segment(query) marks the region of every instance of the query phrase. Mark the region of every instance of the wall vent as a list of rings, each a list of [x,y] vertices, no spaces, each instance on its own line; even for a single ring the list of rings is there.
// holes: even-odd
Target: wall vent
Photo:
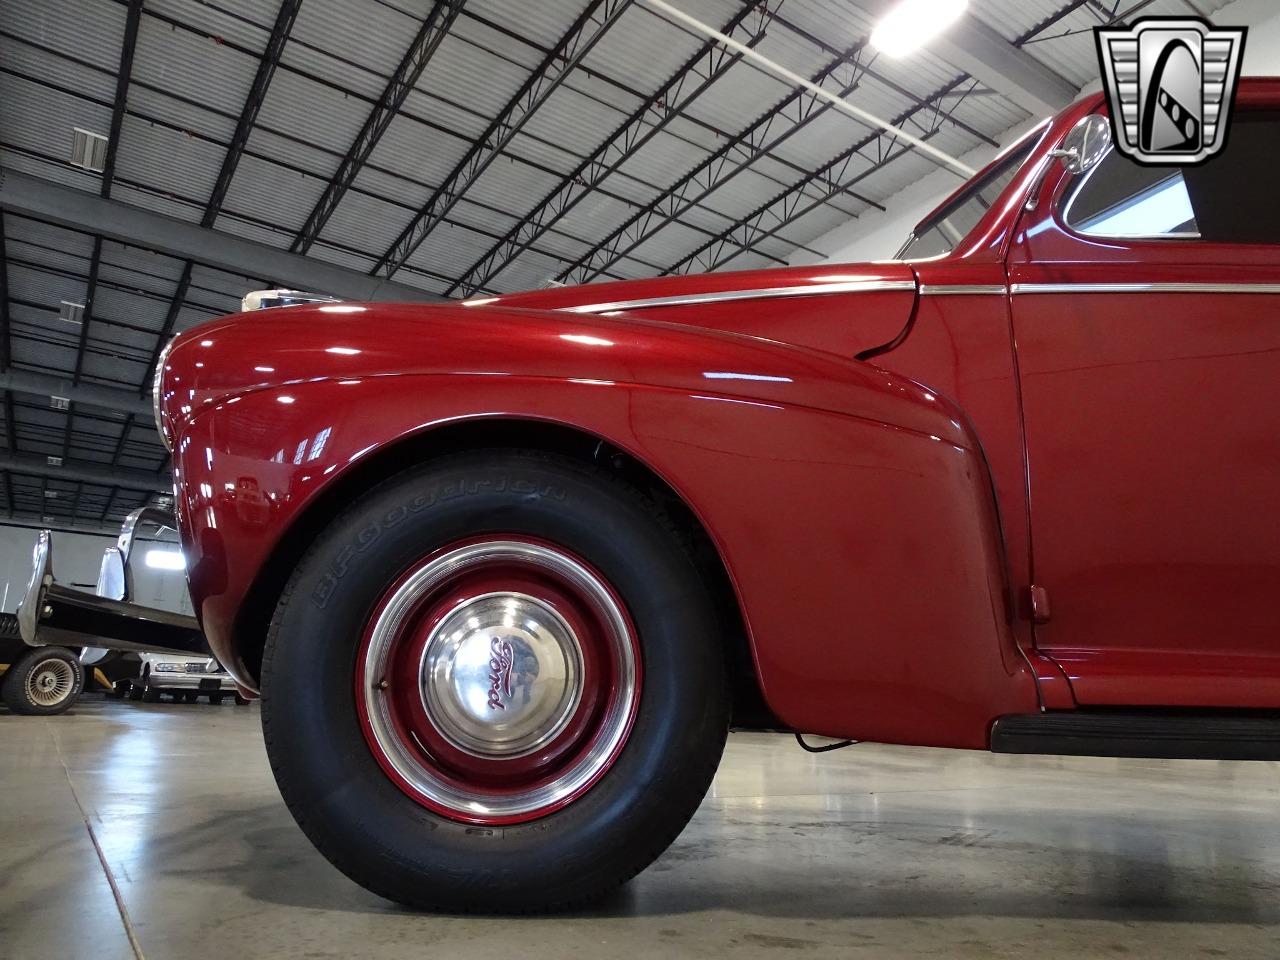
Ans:
[[[57,490],[44,490],[44,497],[47,499],[57,499],[59,495]]]
[[[48,466],[57,466],[59,467],[63,465],[63,459],[61,456],[47,455],[46,459]]]
[[[84,304],[63,300],[60,305],[59,318],[65,322],[79,324],[83,322]]]
[[[91,171],[101,173],[104,169],[108,140],[106,136],[79,128],[73,128],[73,140],[70,161],[72,165]]]
[[[50,396],[50,405],[51,409],[64,411],[70,409],[70,402],[69,398],[57,396]]]

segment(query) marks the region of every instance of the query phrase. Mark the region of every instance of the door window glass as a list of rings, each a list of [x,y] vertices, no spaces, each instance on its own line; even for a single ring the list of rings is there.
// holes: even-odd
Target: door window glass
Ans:
[[[1068,226],[1085,235],[1113,238],[1183,238],[1225,243],[1280,243],[1280,187],[1272,170],[1280,155],[1280,114],[1252,112],[1235,116],[1224,152],[1196,167],[1144,167],[1113,150],[1070,189],[1063,216]]]

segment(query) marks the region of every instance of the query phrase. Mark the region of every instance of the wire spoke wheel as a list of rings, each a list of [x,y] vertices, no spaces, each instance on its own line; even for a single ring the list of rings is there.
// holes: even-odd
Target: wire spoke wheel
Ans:
[[[14,713],[32,715],[52,715],[65,711],[77,701],[83,688],[84,672],[74,653],[64,647],[48,646],[28,649],[17,658],[0,680],[0,700]]]
[[[64,660],[52,657],[38,663],[30,672],[25,681],[27,698],[35,705],[46,708],[57,706],[70,696],[75,687],[75,670]]]

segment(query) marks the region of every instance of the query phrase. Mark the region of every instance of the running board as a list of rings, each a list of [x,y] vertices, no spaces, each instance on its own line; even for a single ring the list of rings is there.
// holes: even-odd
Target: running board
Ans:
[[[23,642],[29,646],[64,645],[93,647],[125,651],[193,654],[206,658],[212,655],[196,618],[76,590],[54,582],[49,531],[40,531],[34,552],[32,579],[16,613]]]
[[[1133,713],[1050,712],[1037,714],[1004,716],[994,723],[991,738],[992,753],[1065,755],[1130,758],[1249,760],[1280,760],[1280,714],[1273,716],[1138,712]]]

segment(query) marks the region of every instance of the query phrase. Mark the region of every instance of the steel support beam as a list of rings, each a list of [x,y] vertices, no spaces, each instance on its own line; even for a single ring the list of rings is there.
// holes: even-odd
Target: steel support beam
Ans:
[[[831,103],[817,101],[804,87],[798,87],[737,134],[728,140],[670,187],[640,209],[556,276],[558,281],[584,284],[598,277],[665,226],[678,218],[717,189],[831,109]],[[811,77],[810,81],[842,98],[847,96],[861,84],[865,76],[859,55],[868,42],[863,39],[831,60]]]
[[[806,181],[796,190],[788,191],[737,221],[715,240],[707,242],[663,273],[713,272],[762,241],[776,235],[784,228],[829,200],[832,195],[829,188],[838,184],[855,184],[871,174],[883,163],[888,163],[910,153],[913,147],[905,144],[895,149],[890,140],[882,151],[880,162],[867,167],[856,175],[841,182],[834,178],[831,166],[818,171],[824,177]],[[834,162],[838,168],[847,168],[852,158],[847,152]],[[889,135],[881,135],[878,140],[889,141]]]
[[[778,13],[774,19],[780,24],[833,57],[843,55],[837,47]],[[923,105],[924,101],[921,97],[868,64],[862,67],[863,71],[870,79],[918,105]],[[987,134],[973,126],[955,117],[950,117],[949,122],[957,128],[992,147],[999,147],[998,142]]]
[[[77,384],[63,378],[36,372],[11,368],[0,373],[0,390],[12,391],[47,398],[57,396],[66,398],[74,403],[151,418],[153,414],[150,401],[140,397],[131,390],[124,390],[82,382]]]
[[[11,361],[11,329],[8,290],[8,261],[3,212],[0,212],[0,371],[7,370]]]
[[[465,0],[437,0],[342,161],[290,248],[293,252],[306,253],[316,241],[326,224],[429,63],[463,7]]]
[[[142,0],[130,0],[126,14],[126,23],[116,77],[116,84],[110,128],[101,180],[100,197],[109,198],[112,188],[122,126],[127,107],[128,92],[132,76],[132,68],[136,47],[143,4]]]
[[[217,218],[254,125],[295,20],[302,0],[282,0],[270,35],[226,153],[202,220],[202,226],[212,227]]]
[[[126,489],[171,494],[173,485],[164,477],[145,471],[118,467],[109,469],[88,463],[66,461],[60,466],[50,466],[44,457],[33,455],[0,453],[0,470],[6,470],[18,474]]]
[[[847,148],[818,170],[733,223],[719,235],[704,243],[663,272],[668,273],[708,272],[718,269],[762,241],[773,236],[834,196],[854,185],[879,166],[911,153],[912,145],[898,143],[893,135],[887,132],[867,137]],[[949,109],[954,110],[982,81],[978,78],[962,75],[936,91],[921,103],[894,118],[894,125],[899,126],[918,114],[930,114],[932,124],[924,137],[933,136],[947,117],[940,103],[967,83],[969,87]],[[1051,17],[1022,34],[1011,44],[1016,50],[1059,19]],[[867,158],[872,165],[849,177],[849,170],[854,160],[870,147],[875,147],[876,156]]]
[[[440,301],[439,296],[405,285],[282,250],[114,200],[106,200],[83,191],[37,177],[0,167],[0,209],[204,264],[216,268],[278,284],[325,293],[353,300]]]
[[[445,292],[467,298],[486,288],[490,281],[554,226],[628,159],[679,116],[741,58],[724,49],[716,40],[709,39],[660,87],[635,109],[619,127],[499,240]],[[775,14],[764,0],[744,5],[721,30],[749,45],[759,43]]]
[[[142,0],[130,0],[126,16],[126,23],[116,77],[116,87],[99,194],[104,199],[110,197],[123,122],[126,110],[133,63],[142,11]],[[83,367],[97,290],[103,242],[101,236],[95,236],[86,286],[83,314],[73,374],[73,382],[79,382]],[[68,412],[68,432],[71,417]]]
[[[1054,114],[1073,101],[1079,91],[1073,84],[971,14],[966,15],[929,43],[929,51],[1000,93],[1038,118]],[[878,19],[896,4],[897,0],[859,0],[859,4],[868,14]]]
[[[427,236],[443,222],[465,193],[511,142],[527,121],[576,68],[596,44],[636,0],[592,0],[557,44],[534,69],[513,97],[486,129],[370,272],[391,277],[404,265]]]
[[[944,34],[944,41],[938,50],[939,55],[987,86],[997,90],[1038,118],[1055,114],[1074,100],[1078,92],[1075,85],[1019,48],[972,15],[967,15]]]
[[[72,524],[65,519],[45,518],[39,512],[25,511],[16,511],[10,508],[5,515],[0,516],[0,525],[31,530],[33,543],[35,539],[35,531],[47,529],[57,533],[73,533],[93,536],[97,535],[114,539],[120,534],[120,526],[86,520],[80,520]],[[171,533],[167,535],[148,535],[136,538],[134,543],[150,543],[173,544],[179,542],[176,534]]]

